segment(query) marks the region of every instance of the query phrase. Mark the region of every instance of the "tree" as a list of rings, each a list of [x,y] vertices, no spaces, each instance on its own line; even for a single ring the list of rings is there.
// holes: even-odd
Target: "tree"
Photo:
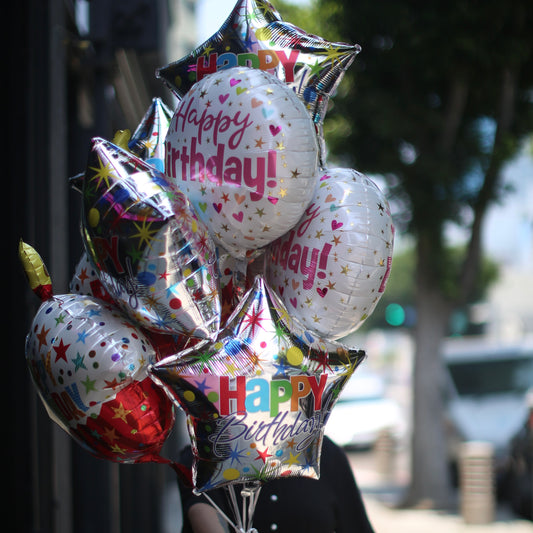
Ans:
[[[386,290],[375,310],[358,331],[361,332],[398,326],[410,329],[416,324],[416,311],[414,311],[416,278],[415,273],[415,248],[408,247],[394,254],[394,266],[387,284]],[[458,307],[454,309],[455,316],[461,315],[465,318],[468,314],[469,307],[484,300],[488,290],[499,277],[499,265],[492,259],[484,256],[481,261],[475,283],[469,297]],[[449,261],[445,274],[447,278],[442,284],[445,290],[452,290],[452,295],[455,291],[454,285],[458,270],[461,266],[465,251],[463,246],[455,246],[445,251]],[[452,318],[447,326],[447,333],[451,335],[464,334],[465,330],[471,333],[472,329],[467,320],[462,325],[463,329],[458,330]]]
[[[330,150],[328,159],[370,174],[382,174],[386,179],[393,199],[405,207],[395,221],[399,229],[412,235],[416,244],[415,304],[418,318],[415,330],[414,413],[411,484],[407,504],[430,498],[436,506],[448,504],[451,486],[446,463],[444,430],[440,415],[443,410],[443,364],[440,357],[440,346],[452,310],[466,301],[473,290],[480,265],[483,221],[489,206],[503,195],[502,167],[519,149],[523,140],[533,129],[532,91],[533,87],[533,4],[528,0],[512,0],[503,3],[495,0],[446,2],[438,0],[424,2],[387,0],[377,2],[370,0],[315,0],[303,22],[284,18],[329,39],[361,44],[362,50],[340,85],[324,122],[326,144]],[[451,278],[449,248],[446,244],[445,229],[450,223],[462,225],[469,235],[460,266]]]

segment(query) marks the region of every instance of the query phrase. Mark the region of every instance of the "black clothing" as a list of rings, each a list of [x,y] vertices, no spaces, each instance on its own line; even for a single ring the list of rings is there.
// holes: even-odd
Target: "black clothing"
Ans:
[[[324,437],[321,461],[321,475],[319,480],[302,477],[282,478],[269,481],[262,486],[253,520],[253,526],[260,533],[275,531],[279,533],[294,533],[300,531],[307,533],[374,533],[368,519],[361,496],[352,473],[350,464],[343,450],[329,439]],[[193,533],[187,517],[188,509],[196,503],[207,501],[203,498],[194,495],[190,489],[180,485],[184,519],[183,533]],[[229,517],[233,518],[231,508],[227,503],[224,488],[207,492]],[[193,456],[188,447],[186,451],[191,462]]]

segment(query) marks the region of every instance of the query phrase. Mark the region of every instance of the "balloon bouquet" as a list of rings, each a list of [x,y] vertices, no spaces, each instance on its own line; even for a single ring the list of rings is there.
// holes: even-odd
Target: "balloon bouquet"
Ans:
[[[70,294],[54,295],[47,269],[35,250],[21,241],[20,252],[30,284],[42,301],[27,337],[26,355],[33,381],[52,419],[93,455],[120,463],[167,462],[210,501],[209,490],[224,487],[233,503],[234,517],[223,516],[237,532],[251,532],[255,505],[263,482],[286,476],[318,477],[324,427],[341,390],[366,354],[345,346],[337,340],[356,330],[372,312],[383,293],[390,270],[394,232],[388,202],[369,177],[351,169],[327,167],[321,128],[329,99],[360,47],[329,42],[283,21],[271,4],[260,0],[239,0],[218,32],[184,58],[157,71],[180,101],[174,113],[156,98],[135,132],[119,131],[112,142],[96,137],[91,143],[85,172],[71,180],[82,195],[81,231],[85,249],[70,283]],[[162,457],[160,451],[172,428],[175,407],[185,411],[193,455],[192,470]],[[239,507],[235,491],[240,489],[247,504]]]

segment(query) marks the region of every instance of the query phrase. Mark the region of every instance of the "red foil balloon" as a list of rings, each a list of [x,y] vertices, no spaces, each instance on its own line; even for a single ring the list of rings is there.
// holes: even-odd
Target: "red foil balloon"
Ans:
[[[75,294],[56,295],[43,302],[35,316],[26,340],[26,358],[35,386],[50,417],[90,453],[98,457],[121,463],[153,462],[168,462],[158,454],[174,425],[174,407],[161,388],[157,387],[147,375],[148,364],[155,362],[155,349],[137,327],[115,308],[92,297]]]

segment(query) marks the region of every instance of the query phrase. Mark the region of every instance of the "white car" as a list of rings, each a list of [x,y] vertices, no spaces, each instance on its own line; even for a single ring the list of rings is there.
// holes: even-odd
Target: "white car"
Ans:
[[[396,442],[404,437],[406,425],[405,417],[399,404],[391,398],[386,397],[385,382],[381,376],[367,369],[358,368],[343,389],[339,398],[331,412],[325,427],[325,434],[339,445],[348,448],[357,448],[366,449],[372,447],[383,430],[388,430]]]

